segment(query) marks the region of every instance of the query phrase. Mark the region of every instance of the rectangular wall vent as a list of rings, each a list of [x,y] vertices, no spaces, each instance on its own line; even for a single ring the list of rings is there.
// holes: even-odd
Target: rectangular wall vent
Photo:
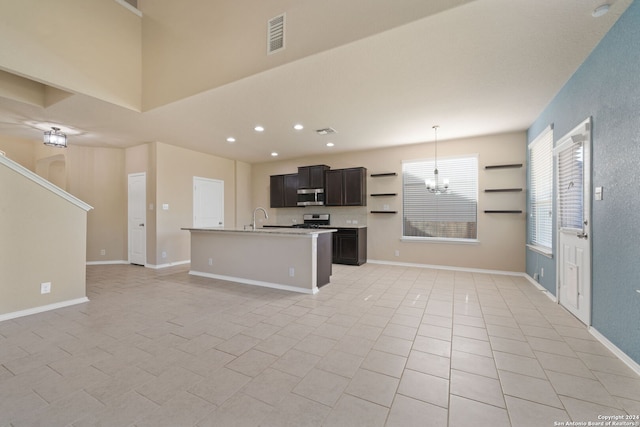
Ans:
[[[326,135],[336,133],[335,129],[331,128],[332,127],[329,127],[325,128],[316,130],[317,134],[320,135]]]
[[[267,53],[270,54],[277,52],[285,48],[285,14],[283,14],[273,18],[268,21],[267,48]]]

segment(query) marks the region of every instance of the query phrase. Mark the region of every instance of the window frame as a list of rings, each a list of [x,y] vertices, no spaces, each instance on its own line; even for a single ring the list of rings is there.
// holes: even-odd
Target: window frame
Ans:
[[[528,147],[529,166],[527,203],[529,211],[527,218],[527,247],[532,250],[545,256],[552,257],[553,252],[554,229],[553,224],[554,218],[554,186],[553,125],[549,125],[535,137]],[[542,228],[543,221],[537,220],[537,206],[547,206],[550,210],[546,228]],[[548,156],[542,163],[533,159],[543,155]],[[547,186],[542,192],[537,189],[543,184]],[[544,166],[544,170],[538,173],[537,168]],[[548,242],[545,241],[545,233],[548,237]],[[534,153],[536,149],[541,153]]]
[[[407,172],[404,167],[409,164],[425,163],[424,168],[427,179],[434,174],[433,173],[435,158],[426,158],[406,160],[402,160],[402,206],[401,241],[406,242],[450,243],[459,244],[475,244],[479,243],[478,237],[480,233],[478,228],[479,224],[479,179],[479,154],[476,153],[442,157],[438,156],[438,169],[442,178],[451,178],[447,172],[446,166],[443,170],[443,163],[453,160],[469,160],[473,158],[475,171],[475,185],[472,186],[475,199],[475,210],[474,214],[475,222],[475,237],[471,238],[451,237],[444,237],[440,236],[434,237],[405,235],[405,207],[407,200],[405,175]],[[455,183],[450,184],[449,191],[454,192]]]

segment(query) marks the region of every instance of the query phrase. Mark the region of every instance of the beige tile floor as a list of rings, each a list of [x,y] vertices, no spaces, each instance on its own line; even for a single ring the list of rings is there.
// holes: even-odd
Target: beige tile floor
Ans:
[[[597,421],[599,416],[640,414],[640,378],[588,333],[585,327],[521,277],[366,264],[360,267],[335,266],[331,284],[311,296],[188,276],[186,266],[157,271],[133,266],[88,266],[88,303],[0,323],[0,427],[15,426],[340,426],[556,426],[569,421]]]

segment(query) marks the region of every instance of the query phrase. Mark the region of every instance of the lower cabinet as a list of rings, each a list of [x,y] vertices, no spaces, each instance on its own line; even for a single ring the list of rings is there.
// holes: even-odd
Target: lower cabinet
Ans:
[[[339,264],[358,265],[366,263],[367,257],[367,228],[339,228],[338,231],[333,233],[333,263]]]

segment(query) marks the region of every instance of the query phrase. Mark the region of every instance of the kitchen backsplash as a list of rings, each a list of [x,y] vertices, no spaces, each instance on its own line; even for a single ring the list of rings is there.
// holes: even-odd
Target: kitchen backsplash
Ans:
[[[303,214],[327,213],[330,214],[330,224],[333,226],[345,227],[353,225],[359,225],[357,226],[367,225],[367,206],[349,207],[332,207],[318,206],[316,207],[297,208],[275,209],[267,209],[270,218],[264,224],[277,225],[289,225],[303,222]]]

